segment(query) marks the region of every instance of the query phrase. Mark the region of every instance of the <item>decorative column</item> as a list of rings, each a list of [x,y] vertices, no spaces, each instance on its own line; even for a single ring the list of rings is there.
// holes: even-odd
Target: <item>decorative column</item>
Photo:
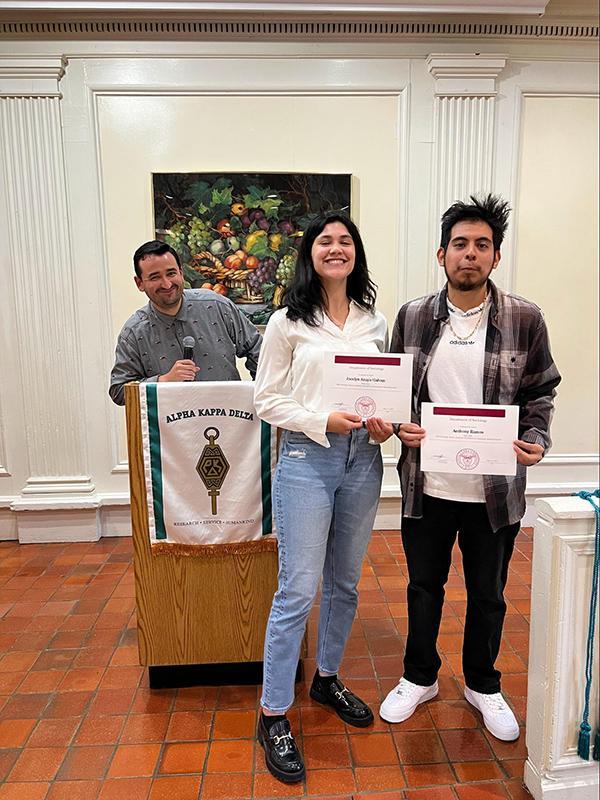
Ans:
[[[466,199],[471,194],[493,191],[494,139],[496,79],[506,64],[506,57],[501,55],[455,54],[431,54],[427,59],[426,64],[435,81],[434,122],[435,143],[432,176],[431,214],[432,218],[432,253],[439,246],[439,222],[441,214],[456,200]],[[432,273],[428,290],[432,291],[444,281],[443,272]]]
[[[66,190],[59,84],[67,62],[61,57],[0,58],[0,157],[3,163],[3,186],[9,215],[7,229],[20,375],[14,377],[20,385],[26,430],[24,438],[29,473],[20,495],[10,506],[16,514],[20,542],[97,539],[97,502],[87,468],[85,426],[93,423],[86,419],[82,388],[82,369],[75,309],[74,268],[71,252],[69,211]]]
[[[599,763],[590,759],[585,761],[577,753],[578,734],[584,704],[586,655],[595,535],[595,515],[591,504],[578,497],[569,496],[536,500],[538,516],[534,536],[526,740],[528,756],[525,766],[525,783],[535,800],[597,800],[599,793]],[[595,634],[595,660],[590,702],[591,747],[599,724],[599,686],[598,653],[600,642]]]

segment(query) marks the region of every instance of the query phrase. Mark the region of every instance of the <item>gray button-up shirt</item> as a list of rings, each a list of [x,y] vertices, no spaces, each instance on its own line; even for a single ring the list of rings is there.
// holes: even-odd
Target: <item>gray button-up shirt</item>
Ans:
[[[256,328],[230,300],[209,290],[189,289],[184,291],[181,308],[175,317],[162,314],[150,303],[131,316],[124,325],[118,337],[114,366],[111,373],[109,395],[116,404],[124,405],[124,384],[134,381],[157,381],[159,376],[168,372],[175,362],[183,358],[183,338],[190,335],[195,339],[194,360],[200,368],[195,380],[213,381],[240,380],[235,358],[245,358],[247,370],[255,376],[262,337]]]

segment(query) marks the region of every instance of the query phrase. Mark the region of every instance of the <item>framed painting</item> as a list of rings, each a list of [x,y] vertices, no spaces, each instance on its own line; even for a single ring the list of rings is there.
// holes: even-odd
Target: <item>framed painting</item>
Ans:
[[[187,287],[208,289],[229,297],[256,324],[265,324],[273,310],[280,305],[285,288],[293,278],[300,239],[309,222],[318,214],[339,211],[350,214],[351,190],[351,175],[314,173],[154,173],[153,180],[155,235],[172,246],[180,255]]]

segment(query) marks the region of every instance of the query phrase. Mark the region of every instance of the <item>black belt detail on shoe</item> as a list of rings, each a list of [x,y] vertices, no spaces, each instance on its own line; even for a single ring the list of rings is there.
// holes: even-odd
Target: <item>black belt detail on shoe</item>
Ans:
[[[319,676],[315,675],[310,691],[311,698],[323,704],[332,706],[341,719],[351,725],[359,727],[365,727],[371,724],[373,720],[373,713],[366,703],[354,694],[338,679],[331,681],[320,681]]]
[[[286,719],[273,724],[267,729],[260,714],[258,729],[258,740],[265,752],[265,760],[268,769],[276,778],[286,783],[292,783],[302,781],[305,776],[305,767],[291,730],[289,721]]]

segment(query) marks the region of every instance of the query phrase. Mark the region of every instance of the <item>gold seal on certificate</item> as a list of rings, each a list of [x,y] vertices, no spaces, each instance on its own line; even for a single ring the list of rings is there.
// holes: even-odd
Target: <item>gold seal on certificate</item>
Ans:
[[[323,354],[324,361],[323,376],[323,400],[332,410],[358,414],[365,420],[375,416],[389,422],[409,422],[411,417],[412,375],[412,355],[404,354],[340,354],[327,352]]]
[[[429,472],[511,475],[516,475],[516,456],[512,444],[518,437],[519,406],[447,404],[423,403],[421,409],[421,426],[427,431],[421,445],[421,470]]]

